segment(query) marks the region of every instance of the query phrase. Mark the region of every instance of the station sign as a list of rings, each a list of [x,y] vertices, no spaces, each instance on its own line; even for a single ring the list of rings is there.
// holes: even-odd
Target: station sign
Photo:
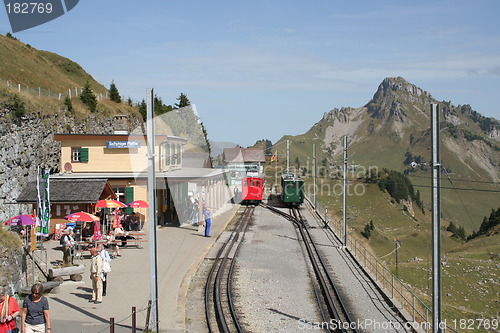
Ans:
[[[141,146],[141,142],[139,141],[106,141],[106,148],[140,148]]]

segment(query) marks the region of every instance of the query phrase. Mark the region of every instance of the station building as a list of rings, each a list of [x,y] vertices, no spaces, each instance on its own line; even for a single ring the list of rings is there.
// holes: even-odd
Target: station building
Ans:
[[[113,198],[127,204],[136,200],[148,201],[147,181],[148,177],[148,164],[147,137],[142,135],[119,134],[54,134],[54,140],[61,142],[60,161],[60,173],[50,175],[51,219],[51,225],[66,222],[64,216],[78,211],[97,212],[96,203],[99,199]],[[155,139],[156,199],[157,216],[156,225],[179,225],[198,222],[202,217],[202,209],[203,205],[211,208],[214,214],[230,199],[231,194],[227,186],[226,173],[225,169],[215,169],[211,167],[210,159],[207,153],[184,152],[184,148],[187,142],[185,138],[167,135],[156,135]],[[25,187],[16,201],[19,203],[37,203],[36,184],[32,183]],[[146,222],[149,208],[139,208],[135,211],[143,215]],[[196,207],[198,221],[192,221],[194,207]]]
[[[263,174],[263,165],[266,161],[263,149],[255,148],[246,148],[236,147],[234,148],[224,148],[223,152],[224,166],[227,171],[228,169],[230,180],[230,185],[236,186],[240,186],[242,178],[249,176],[257,176]]]

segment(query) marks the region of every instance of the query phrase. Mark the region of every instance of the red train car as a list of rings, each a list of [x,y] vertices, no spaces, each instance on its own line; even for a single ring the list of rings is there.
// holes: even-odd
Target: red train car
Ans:
[[[262,178],[254,177],[246,177],[242,179],[242,204],[259,204],[262,200],[263,195],[264,181]]]

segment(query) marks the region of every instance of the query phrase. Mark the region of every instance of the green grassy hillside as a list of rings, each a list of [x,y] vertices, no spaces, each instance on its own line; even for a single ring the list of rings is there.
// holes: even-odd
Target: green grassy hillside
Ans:
[[[431,297],[432,293],[432,235],[431,212],[425,209],[425,215],[414,205],[415,213],[413,217],[385,193],[381,192],[376,184],[367,184],[355,179],[350,179],[351,193],[348,197],[348,217],[352,217],[351,225],[357,238],[364,241],[366,246],[373,251],[395,275],[396,273],[395,240],[400,240],[401,246],[398,250],[398,277],[430,307],[432,303]],[[442,268],[443,308],[444,316],[448,321],[466,318],[496,318],[498,314],[498,300],[500,293],[500,267],[499,263],[500,243],[499,228],[485,236],[466,242],[452,237],[445,229],[450,221],[442,219],[442,250],[443,264]],[[318,201],[329,208],[337,221],[342,219],[342,206],[341,181],[320,180]],[[372,221],[375,227],[368,241],[361,233],[365,225]],[[311,183],[312,179],[308,177],[307,182]],[[478,330],[478,332],[487,332],[487,330]],[[484,216],[490,212],[483,212]]]
[[[66,93],[69,89],[80,88],[84,86],[87,81],[91,84],[92,90],[96,93],[106,93],[107,89],[102,85],[96,81],[78,64],[66,58],[50,52],[38,50],[17,40],[0,35],[0,78],[8,81],[15,85],[19,84],[35,88],[41,87],[56,93]]]

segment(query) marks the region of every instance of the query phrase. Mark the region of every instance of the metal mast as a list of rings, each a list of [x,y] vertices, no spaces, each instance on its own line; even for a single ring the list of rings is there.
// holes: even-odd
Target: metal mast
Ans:
[[[431,118],[432,140],[432,209],[433,249],[432,262],[433,270],[432,268],[433,292],[433,302],[432,331],[435,333],[442,332],[442,328],[440,327],[442,319],[441,308],[441,246],[440,223],[440,177],[441,169],[439,143],[439,108],[438,104],[431,104]]]
[[[286,152],[286,174],[289,174],[289,140],[287,140],[286,143],[287,143]]]
[[[317,206],[317,184],[316,165],[316,146],[317,145],[313,144],[313,178],[314,184],[313,183],[314,202],[313,202],[315,209]]]
[[[147,136],[148,158],[148,194],[149,206],[148,210],[150,241],[150,287],[151,311],[151,329],[154,333],[159,331],[158,322],[158,297],[157,274],[157,250],[156,227],[156,185],[155,162],[155,139],[153,90],[151,87],[147,92],[146,103],[147,101]]]
[[[344,136],[344,151],[343,160],[344,166],[343,193],[343,218],[344,240],[344,246],[347,247],[347,236],[348,238],[347,231],[347,191],[348,181],[347,176],[348,170],[347,149],[347,136]]]

